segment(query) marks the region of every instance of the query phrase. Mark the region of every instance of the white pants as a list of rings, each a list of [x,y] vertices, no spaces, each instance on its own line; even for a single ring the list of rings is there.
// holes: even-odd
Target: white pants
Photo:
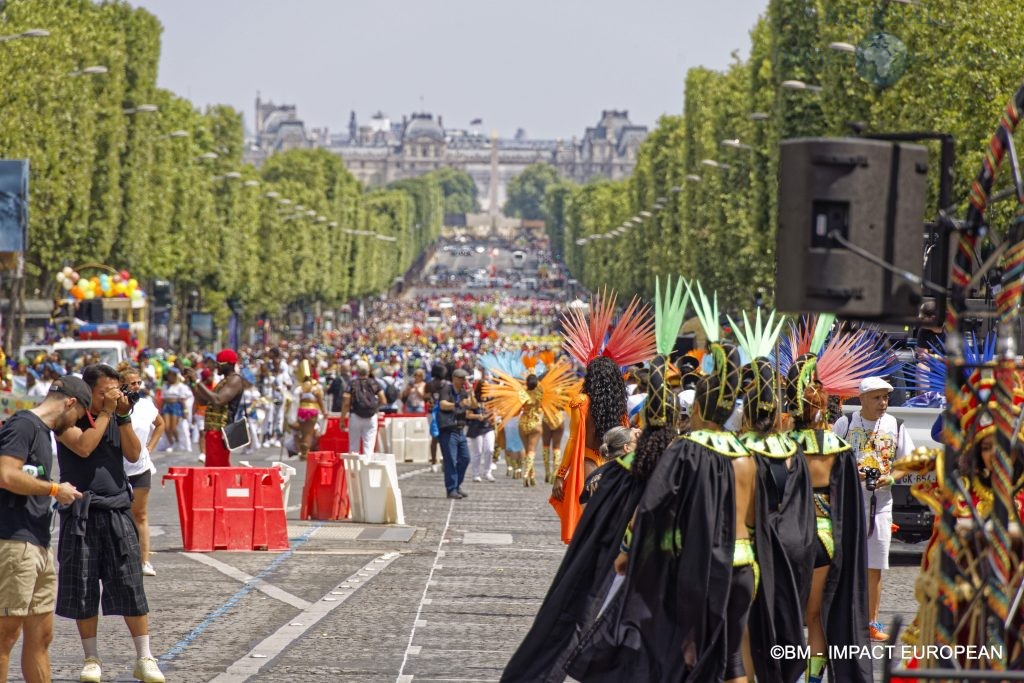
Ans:
[[[376,415],[369,418],[360,417],[354,413],[350,413],[348,428],[350,452],[357,453],[369,454],[374,452],[378,423]]]
[[[889,569],[889,556],[892,533],[892,513],[891,508],[886,510],[876,510],[874,533],[866,539],[867,553],[867,568],[872,569]],[[865,521],[865,534],[870,526],[870,493],[865,492],[864,499]]]
[[[481,435],[467,439],[473,478],[486,476],[490,472],[494,450],[495,432],[491,430]]]

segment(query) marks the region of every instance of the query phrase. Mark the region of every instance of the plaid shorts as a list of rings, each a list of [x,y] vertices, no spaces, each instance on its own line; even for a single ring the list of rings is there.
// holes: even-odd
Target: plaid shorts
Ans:
[[[84,537],[73,533],[75,527],[69,515],[62,515],[58,551],[58,585],[56,615],[73,619],[86,619],[98,616],[101,599],[100,583],[102,582],[102,607],[104,615],[142,616],[148,614],[148,605],[144,591],[137,531],[129,510],[107,510],[90,508]]]

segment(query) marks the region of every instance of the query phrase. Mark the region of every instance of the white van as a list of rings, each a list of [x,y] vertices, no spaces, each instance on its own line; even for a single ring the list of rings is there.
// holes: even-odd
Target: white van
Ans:
[[[99,362],[116,368],[120,362],[130,360],[130,354],[129,348],[123,341],[111,340],[59,342],[53,345],[52,350],[59,355],[63,363],[74,367],[79,358],[86,355],[92,355],[97,356]]]

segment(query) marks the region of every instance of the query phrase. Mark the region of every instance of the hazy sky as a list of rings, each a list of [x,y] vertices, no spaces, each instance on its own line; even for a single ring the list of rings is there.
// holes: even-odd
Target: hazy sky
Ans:
[[[681,112],[684,74],[693,65],[724,68],[737,48],[744,57],[749,53],[749,32],[769,0],[434,0],[133,0],[159,17],[164,27],[159,84],[201,105],[227,103],[243,111],[247,127],[251,127],[256,93],[276,103],[295,104],[307,126],[344,130],[352,109],[363,124],[379,109],[397,121],[405,114],[421,110],[443,115],[445,127],[466,127],[472,118],[482,117],[485,129],[510,137],[520,126],[532,137],[571,137],[597,122],[602,109],[627,109],[633,122],[653,127],[660,114]]]

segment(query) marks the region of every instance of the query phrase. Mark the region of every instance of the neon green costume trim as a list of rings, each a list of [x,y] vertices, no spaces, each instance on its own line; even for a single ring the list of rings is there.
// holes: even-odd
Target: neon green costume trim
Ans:
[[[805,455],[834,455],[851,449],[851,445],[830,430],[824,430],[822,434],[822,444],[819,444],[815,430],[811,429],[806,429],[791,432],[791,439],[801,446]]]
[[[832,521],[829,517],[815,517],[817,536],[823,545],[827,553],[830,560],[834,558],[834,541]]]
[[[722,455],[729,457],[742,457],[750,455],[738,438],[730,432],[705,430],[697,430],[683,437]]]
[[[795,455],[797,451],[797,443],[787,435],[774,433],[763,436],[750,432],[740,436],[740,441],[747,451],[770,458],[785,459]]]
[[[759,584],[760,572],[759,565],[756,559],[756,555],[753,542],[749,538],[745,539],[736,539],[734,548],[733,567],[736,568],[746,566],[751,566],[754,574],[754,597],[756,597]]]

